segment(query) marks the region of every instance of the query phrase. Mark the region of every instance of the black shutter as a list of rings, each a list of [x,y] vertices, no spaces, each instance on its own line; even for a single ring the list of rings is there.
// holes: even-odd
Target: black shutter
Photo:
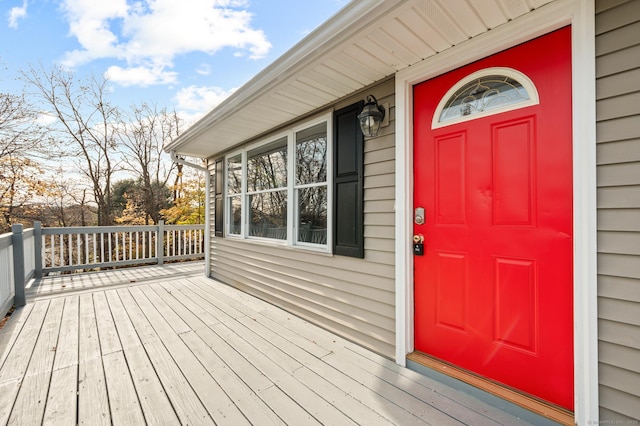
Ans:
[[[223,194],[224,186],[224,162],[222,159],[216,161],[215,166],[214,205],[215,227],[214,231],[216,237],[224,237],[224,198]]]
[[[335,254],[360,258],[364,258],[364,138],[357,119],[357,116],[361,111],[365,103],[361,101],[341,109],[334,113],[333,153],[334,157],[334,196],[334,245],[333,250]]]

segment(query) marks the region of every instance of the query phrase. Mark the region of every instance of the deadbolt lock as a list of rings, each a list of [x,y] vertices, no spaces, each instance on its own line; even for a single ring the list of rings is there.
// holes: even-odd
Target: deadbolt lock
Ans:
[[[423,225],[425,222],[425,213],[424,208],[418,206],[415,210],[414,219],[414,223],[417,225]]]

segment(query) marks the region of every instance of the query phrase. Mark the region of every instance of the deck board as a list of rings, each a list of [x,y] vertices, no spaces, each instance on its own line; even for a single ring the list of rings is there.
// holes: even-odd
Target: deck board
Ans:
[[[142,411],[123,352],[119,351],[105,354],[103,357],[103,364],[107,385],[110,411],[113,424],[122,425],[135,425],[144,424],[145,420]]]
[[[0,424],[6,424],[12,414],[12,410],[20,389],[32,354],[49,305],[48,301],[38,306],[33,307],[24,324],[20,329],[20,333],[16,338],[0,369]]]
[[[43,421],[43,425],[70,425],[76,423],[79,352],[79,296],[71,296],[63,299],[64,305],[52,373]]]
[[[179,423],[178,418],[166,393],[140,340],[119,296],[115,290],[108,290],[106,295],[127,361],[132,380],[134,384],[144,416],[148,424],[158,425],[163,424],[169,425]]]
[[[118,293],[140,338],[145,350],[151,361],[158,377],[162,383],[179,420],[183,424],[214,424],[198,396],[173,360],[170,354],[158,335],[139,307],[130,292],[122,288]]]
[[[248,385],[240,379],[208,345],[193,331],[181,334],[181,338],[197,358],[200,363],[209,371],[215,372],[216,382],[224,389],[228,396],[233,402],[245,415],[250,423],[264,425],[279,425],[283,423],[264,401],[258,397]]]
[[[92,293],[80,295],[79,316],[79,362],[78,395],[78,424],[95,425],[111,425],[111,415],[109,405],[98,331]]]
[[[112,315],[109,305],[108,305],[105,292],[95,292],[93,295],[93,300],[95,312],[96,323],[98,331],[101,354],[104,356],[113,353],[122,351],[122,346],[120,340]]]
[[[79,297],[75,296],[62,299],[64,302],[63,313],[56,350],[54,364],[54,371],[71,367],[77,367],[78,363],[79,337]]]
[[[164,267],[151,267],[48,278],[29,289],[27,306],[17,310],[0,334],[0,424],[126,424],[311,425],[315,424],[408,425],[516,425],[525,423],[503,411],[397,364],[252,296],[202,276],[202,262]]]
[[[43,425],[53,426],[64,425],[76,425],[77,396],[78,370],[77,365],[54,370],[52,374],[48,397],[46,403],[46,407],[43,419]]]
[[[317,381],[327,377],[338,389],[345,389],[348,393],[357,394],[362,402],[371,410],[393,416],[393,420],[399,424],[427,424],[432,421],[436,424],[460,424],[451,417],[427,405],[410,401],[415,398],[401,390],[382,381],[376,381],[365,373],[358,374],[358,366],[351,364],[343,364],[338,367],[327,361],[337,357],[333,352],[327,349],[322,363],[315,362],[315,357],[281,336],[292,333],[276,333],[271,329],[260,324],[259,314],[255,313],[250,317],[241,317],[237,320],[246,324],[259,332],[280,348],[286,348],[286,358],[296,359],[305,363],[309,368],[293,370],[303,383],[314,374]],[[232,312],[238,312],[244,304],[218,289],[207,289],[200,287],[205,292],[212,292],[217,291],[217,300],[226,302],[227,309]],[[327,394],[334,396],[340,392]],[[253,308],[265,308],[257,305]],[[352,401],[346,401],[343,407]],[[275,355],[276,359],[283,356]]]
[[[64,299],[57,299],[50,302],[31,357],[9,420],[9,424],[21,425],[41,423],[46,405],[47,394],[53,368],[64,304]]]
[[[131,288],[130,291],[147,318],[154,328],[193,389],[198,395],[200,400],[216,423],[228,422],[235,425],[248,424],[247,420],[219,385],[200,363],[194,355],[179,337],[178,333],[184,333],[192,330],[183,321],[174,328],[171,320],[175,320],[176,316],[171,307],[162,301],[149,286]]]
[[[180,337],[204,367],[209,371],[215,372],[215,380],[225,391],[228,396],[240,409],[251,423],[258,424],[282,424],[282,422],[263,400],[259,398],[256,394],[223,360],[191,327],[195,326],[201,328],[207,325],[201,321],[201,315],[209,314],[202,307],[185,296],[185,294],[174,287],[161,284],[153,287],[155,291],[164,302],[178,308],[181,316],[189,330],[180,334]],[[216,324],[220,322],[214,319],[210,323]],[[194,307],[197,312],[192,312]]]
[[[10,352],[12,347],[20,333],[28,318],[34,305],[33,304],[29,304],[16,311],[12,314],[11,319],[0,331],[0,369],[1,369]]]

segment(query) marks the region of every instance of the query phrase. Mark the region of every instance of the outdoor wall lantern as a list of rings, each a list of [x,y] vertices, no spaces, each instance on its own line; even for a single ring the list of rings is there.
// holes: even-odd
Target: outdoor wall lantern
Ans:
[[[372,95],[367,95],[367,101],[361,113],[357,116],[360,124],[361,129],[365,137],[375,137],[378,133],[385,116],[385,110],[383,106],[378,105],[377,99]]]

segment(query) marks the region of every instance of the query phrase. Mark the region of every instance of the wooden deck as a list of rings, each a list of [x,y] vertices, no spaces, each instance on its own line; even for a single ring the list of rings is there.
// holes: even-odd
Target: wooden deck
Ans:
[[[0,333],[0,424],[33,425],[37,424],[86,425],[117,424],[218,425],[267,424],[385,425],[524,424],[524,422],[479,400],[405,368],[266,303],[203,276],[201,262],[188,264],[157,266],[46,279],[29,290],[27,307],[17,309]]]

